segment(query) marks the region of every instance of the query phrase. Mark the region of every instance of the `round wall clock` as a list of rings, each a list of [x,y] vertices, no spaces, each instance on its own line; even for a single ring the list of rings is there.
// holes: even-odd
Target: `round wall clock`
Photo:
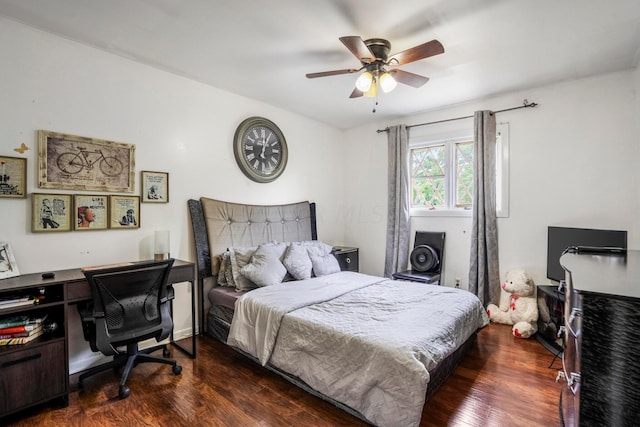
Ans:
[[[242,122],[236,130],[234,138],[234,154],[238,165],[244,174],[252,180],[261,183],[271,182],[280,176],[285,169],[288,157],[287,147],[285,138],[278,126],[269,120],[261,117],[250,117]]]

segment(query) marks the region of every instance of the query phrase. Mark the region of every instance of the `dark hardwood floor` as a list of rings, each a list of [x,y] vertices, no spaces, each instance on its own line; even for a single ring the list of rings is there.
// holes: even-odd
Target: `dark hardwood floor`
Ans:
[[[183,368],[181,376],[174,376],[167,365],[141,364],[135,368],[128,383],[132,393],[128,399],[118,399],[117,379],[111,370],[86,380],[84,389],[78,391],[76,376],[72,376],[70,402],[67,408],[43,405],[0,420],[0,425],[32,427],[41,426],[257,426],[364,426],[368,425],[330,404],[303,391],[211,338],[198,336],[198,357],[194,361],[175,349],[173,353]],[[512,337],[509,326],[492,324],[479,332],[477,340],[468,356],[425,406],[421,426],[559,426],[558,401],[561,385],[554,381],[561,363],[557,358],[551,367],[553,356],[535,340],[525,340]]]

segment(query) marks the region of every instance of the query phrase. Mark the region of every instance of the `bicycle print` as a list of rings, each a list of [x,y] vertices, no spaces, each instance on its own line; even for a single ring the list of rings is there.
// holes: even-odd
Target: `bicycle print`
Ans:
[[[119,192],[133,192],[134,188],[135,150],[135,145],[77,136],[61,134],[42,130],[38,132],[39,138],[39,188],[50,188],[92,190]]]

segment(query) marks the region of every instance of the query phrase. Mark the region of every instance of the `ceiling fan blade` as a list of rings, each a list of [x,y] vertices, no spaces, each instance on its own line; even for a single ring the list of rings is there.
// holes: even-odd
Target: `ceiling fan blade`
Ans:
[[[306,74],[306,77],[311,79],[312,78],[324,77],[329,76],[345,74],[355,73],[361,70],[357,69],[343,69],[341,70],[328,71],[324,72],[310,73]]]
[[[359,88],[354,88],[354,89],[349,98],[354,98],[361,97],[363,96],[363,92],[358,89]]]
[[[390,65],[402,65],[440,54],[444,53],[444,48],[438,40],[433,40],[425,43],[392,55],[387,62]]]
[[[393,70],[388,71],[396,81],[403,84],[411,86],[415,88],[419,88],[428,82],[429,78],[427,77],[405,71],[397,69]]]
[[[365,43],[360,36],[345,36],[339,38],[341,42],[345,45],[360,62],[368,63],[375,60],[375,56],[368,47]]]

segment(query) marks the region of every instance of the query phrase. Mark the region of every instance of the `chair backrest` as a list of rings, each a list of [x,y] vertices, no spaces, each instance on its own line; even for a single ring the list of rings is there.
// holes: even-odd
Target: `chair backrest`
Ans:
[[[167,279],[174,260],[170,260],[142,262],[101,268],[88,268],[83,270],[91,289],[93,305],[93,316],[96,326],[96,346],[103,354],[115,354],[117,346],[154,337],[159,341],[167,337],[173,326],[168,305]]]

